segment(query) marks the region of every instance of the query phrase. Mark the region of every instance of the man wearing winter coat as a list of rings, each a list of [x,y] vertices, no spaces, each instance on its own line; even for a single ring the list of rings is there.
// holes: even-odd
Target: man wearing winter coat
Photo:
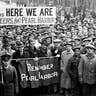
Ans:
[[[78,69],[79,71],[79,79],[83,87],[83,96],[96,96],[96,56],[94,52],[95,51],[95,47],[92,45],[86,45],[86,50],[88,52],[84,55],[82,57],[80,61]]]

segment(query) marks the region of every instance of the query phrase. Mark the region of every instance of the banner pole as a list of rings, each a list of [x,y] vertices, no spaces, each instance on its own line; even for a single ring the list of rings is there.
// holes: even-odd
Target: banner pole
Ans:
[[[12,60],[25,60],[28,59],[26,60],[34,59],[36,58],[19,58],[17,59],[9,59]],[[60,58],[56,56],[53,56],[49,57],[36,57],[40,59],[47,58],[45,59],[50,58]]]
[[[10,0],[10,6],[12,3],[12,1]]]

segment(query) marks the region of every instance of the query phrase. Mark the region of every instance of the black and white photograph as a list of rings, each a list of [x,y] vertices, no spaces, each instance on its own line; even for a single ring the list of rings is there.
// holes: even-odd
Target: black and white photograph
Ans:
[[[0,0],[0,96],[96,96],[96,0]]]

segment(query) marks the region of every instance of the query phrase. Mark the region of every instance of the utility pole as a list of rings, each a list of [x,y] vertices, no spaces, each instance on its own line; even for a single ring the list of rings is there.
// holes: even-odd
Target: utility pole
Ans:
[[[31,6],[30,5],[30,4],[29,0],[26,0],[27,7]]]
[[[11,3],[9,3],[11,6],[12,2],[11,0],[9,2]]]

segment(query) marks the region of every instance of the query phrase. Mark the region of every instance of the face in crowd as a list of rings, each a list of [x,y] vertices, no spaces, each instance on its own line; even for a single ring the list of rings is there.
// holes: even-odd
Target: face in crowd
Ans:
[[[8,51],[12,50],[11,49],[11,45],[9,45],[4,48]]]
[[[22,52],[24,48],[23,44],[22,46],[18,47],[18,49],[21,53]]]
[[[74,53],[75,53],[76,56],[80,55],[80,49],[75,49]]]
[[[51,38],[48,38],[46,39],[48,44],[51,44]]]
[[[42,43],[42,47],[45,51],[47,49],[47,45],[43,44]]]
[[[83,43],[85,46],[89,44],[90,44],[91,41],[87,41],[89,40],[83,42]]]
[[[78,45],[80,44],[80,41],[79,40],[75,40],[75,44]]]
[[[7,67],[8,66],[8,62],[9,62],[11,56],[7,55],[5,56],[3,56],[1,57],[2,61],[4,67]]]
[[[30,40],[30,44],[29,44],[33,49],[35,42],[32,40]]]
[[[90,47],[87,47],[86,50],[88,54],[93,54],[94,53],[94,49]]]
[[[71,45],[66,45],[66,50],[69,51],[73,48],[72,47]]]
[[[57,49],[60,45],[60,42],[55,42],[54,45]]]

